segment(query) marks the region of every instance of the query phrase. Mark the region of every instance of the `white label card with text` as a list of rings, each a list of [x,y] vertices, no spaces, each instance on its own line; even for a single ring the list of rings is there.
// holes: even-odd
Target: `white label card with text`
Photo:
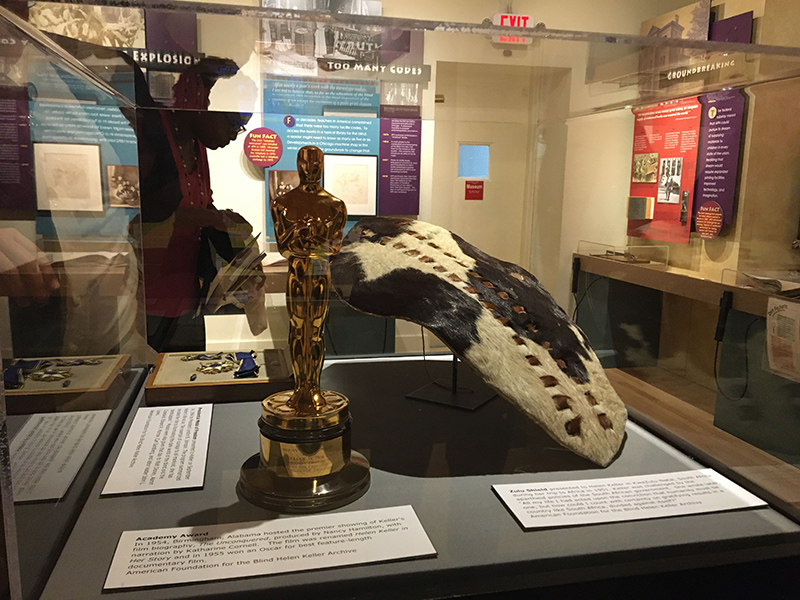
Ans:
[[[102,410],[33,414],[11,442],[10,447],[14,502],[49,500],[59,499],[63,497],[101,433],[112,410]]]
[[[148,408],[140,408],[137,412],[119,455],[103,490],[102,495],[200,487],[204,484],[205,469],[213,406],[208,404]]]
[[[572,481],[494,485],[494,490],[524,528],[542,528],[645,519],[749,508],[767,504],[710,468],[672,473]]]
[[[411,506],[402,506],[343,513],[334,513],[256,522],[122,532],[105,584],[103,589],[164,585],[264,575],[430,556],[435,556],[436,552]]]

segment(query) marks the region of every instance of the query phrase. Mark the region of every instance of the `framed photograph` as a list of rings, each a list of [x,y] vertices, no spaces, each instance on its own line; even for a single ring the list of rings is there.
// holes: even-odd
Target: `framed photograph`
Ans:
[[[645,153],[643,154],[634,154],[632,174],[632,183],[655,183],[657,179],[659,163],[659,153]]]
[[[640,36],[680,39],[708,40],[711,11],[711,0],[699,0],[686,6],[674,9],[658,17],[642,22],[640,30]],[[703,51],[684,49],[669,45],[654,45],[641,48],[639,59],[639,87],[646,95],[664,91],[663,75],[666,70],[687,64],[695,56],[701,56]],[[680,85],[680,81],[667,83],[668,86]]]
[[[711,0],[699,0],[685,6],[671,10],[656,18],[643,21],[640,28],[640,36],[653,36],[675,38],[704,40],[708,39],[710,16]]]
[[[268,73],[307,75],[311,74],[316,75],[317,67],[315,56],[320,50],[325,48],[325,29],[320,23],[270,19],[262,19],[262,50],[265,54]],[[268,8],[302,10],[328,12],[328,0],[262,0],[261,5]]]
[[[377,178],[378,156],[341,155],[326,154],[324,160],[323,187],[330,193],[344,201],[350,216],[371,216],[377,214]]]
[[[298,171],[269,170],[268,179],[269,203],[268,208],[271,208],[274,199],[301,185]]]
[[[106,182],[109,201],[109,207],[130,208],[140,208],[140,196],[139,171],[137,166],[125,165],[106,165]]]
[[[145,48],[145,19],[144,10],[140,8],[68,5],[50,2],[38,2],[30,7],[29,22],[42,30],[102,46],[126,48]]]
[[[85,144],[34,143],[34,164],[37,201],[37,209],[53,211],[84,211],[103,212],[103,194],[99,145]]]
[[[658,203],[676,204],[680,203],[681,191],[681,181],[683,157],[676,157],[674,158],[663,158],[660,162],[660,171],[658,182],[658,192],[657,199]]]

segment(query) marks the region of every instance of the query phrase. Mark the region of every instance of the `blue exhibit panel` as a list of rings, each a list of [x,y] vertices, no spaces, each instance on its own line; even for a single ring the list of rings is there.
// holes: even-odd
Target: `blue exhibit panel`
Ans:
[[[346,80],[340,79],[325,79],[313,77],[288,77],[275,76],[264,79],[264,114],[274,113],[300,115],[322,116],[331,111],[363,112],[377,115],[380,104],[379,85],[373,81]]]
[[[264,118],[264,126],[278,133],[283,145],[283,153],[280,159],[271,169],[285,171],[295,171],[297,151],[305,145],[313,145],[319,147],[325,154],[364,155],[378,155],[380,140],[380,118],[322,117],[295,115],[289,116],[282,114],[266,114]],[[267,210],[266,221],[267,239],[273,240],[273,224],[271,216]],[[351,222],[346,229],[353,227]]]
[[[324,117],[297,116],[288,121],[293,125],[288,127],[286,115],[280,114],[273,114],[264,116],[264,126],[276,132],[282,141],[284,150],[280,160],[272,168],[278,170],[296,170],[296,152],[304,145],[315,145],[326,153],[356,155],[377,155],[379,147],[380,120],[376,118]]]
[[[101,176],[105,211],[101,219],[96,215],[78,219],[74,215],[61,217],[57,214],[37,217],[37,232],[43,235],[55,235],[57,230],[59,236],[97,236],[126,237],[129,222],[138,209],[108,207],[107,165],[138,165],[137,141],[133,128],[117,106],[90,104],[69,104],[57,102],[30,102],[31,139],[33,143],[55,143],[95,145],[99,147]]]
[[[84,102],[112,106],[120,105],[120,100],[89,81],[80,78],[53,64],[48,57],[40,56],[32,59],[29,64],[28,87],[31,99],[40,101],[55,100],[70,102]],[[112,70],[106,77],[106,83],[117,92],[132,102],[135,97],[134,71],[132,67],[128,69]]]

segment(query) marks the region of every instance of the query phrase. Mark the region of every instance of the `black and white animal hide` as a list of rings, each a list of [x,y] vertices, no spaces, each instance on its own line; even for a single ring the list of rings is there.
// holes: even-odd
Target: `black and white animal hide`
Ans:
[[[627,416],[626,408],[610,384],[587,339],[534,276],[518,266],[491,257],[445,229],[423,222],[397,218],[373,217],[361,219],[345,238],[341,253],[330,263],[334,288],[343,300],[358,310],[377,315],[407,319],[428,328],[482,376],[484,381],[545,429],[556,441],[578,454],[604,466],[611,462],[622,444]]]

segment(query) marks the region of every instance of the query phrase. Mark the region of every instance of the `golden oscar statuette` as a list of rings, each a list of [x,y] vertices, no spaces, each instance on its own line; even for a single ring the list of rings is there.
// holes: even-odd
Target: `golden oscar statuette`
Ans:
[[[320,389],[320,379],[325,353],[323,331],[328,312],[330,291],[330,258],[340,251],[347,214],[344,202],[325,191],[320,184],[323,168],[323,153],[318,147],[306,146],[298,151],[297,161],[300,183],[298,187],[275,199],[271,208],[278,248],[289,264],[286,298],[289,315],[289,343],[295,385],[294,389],[273,394],[262,402],[263,413],[258,423],[261,434],[261,450],[243,464],[237,489],[241,496],[256,505],[281,512],[314,512],[348,504],[364,494],[370,485],[369,464],[364,457],[350,448],[351,419],[348,399],[340,393]]]

